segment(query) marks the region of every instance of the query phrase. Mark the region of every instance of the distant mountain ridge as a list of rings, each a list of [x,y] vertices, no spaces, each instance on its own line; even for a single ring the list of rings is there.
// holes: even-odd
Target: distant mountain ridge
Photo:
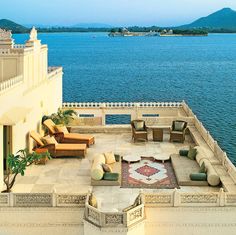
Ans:
[[[98,23],[80,23],[76,24],[70,27],[86,28],[112,28],[113,26],[108,24]]]
[[[167,27],[166,28],[181,29],[179,30],[203,29],[209,32],[236,32],[236,12],[230,8],[224,8],[211,14],[205,17],[200,18],[193,22],[189,24],[184,25],[175,27]],[[97,32],[108,32],[114,27],[108,24],[98,23],[80,23],[72,26],[54,26],[40,27],[39,32]],[[0,19],[0,27],[5,29],[12,30],[12,33],[25,33],[29,32],[29,28],[6,19]],[[165,28],[165,27],[151,26],[153,27],[135,27],[128,27],[133,28],[139,31],[142,30],[156,30]],[[115,27],[118,28],[120,27]]]
[[[224,8],[211,14],[205,17],[200,18],[197,20],[189,24],[180,26],[176,28],[183,28],[187,29],[200,28],[219,29],[219,28],[228,29],[236,29],[236,11],[235,11],[230,8]]]
[[[7,30],[11,30],[13,34],[14,33],[25,33],[29,31],[29,29],[21,25],[9,20],[5,19],[1,19],[0,22],[0,28],[7,29]]]

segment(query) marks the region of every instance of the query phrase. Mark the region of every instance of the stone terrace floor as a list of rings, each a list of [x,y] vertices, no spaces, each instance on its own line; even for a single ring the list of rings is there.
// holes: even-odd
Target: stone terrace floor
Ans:
[[[168,143],[169,134],[164,134],[164,142],[153,142],[153,141],[133,143],[130,133],[94,133],[96,144],[88,149],[88,153],[85,159],[73,158],[60,158],[52,159],[45,164],[47,165],[33,165],[28,168],[25,176],[19,176],[13,189],[13,192],[22,193],[49,193],[53,192],[60,193],[87,193],[90,188],[91,190],[90,179],[90,174],[91,160],[95,154],[111,151],[121,155],[131,154],[142,156],[152,156],[158,153],[167,153],[169,154],[178,153],[179,149],[186,147],[193,143],[191,138],[188,135],[184,144],[178,143]],[[115,186],[98,186],[93,188],[94,193],[100,201],[106,203],[106,207],[110,205],[114,208],[114,202],[118,203],[116,208],[123,208],[128,205],[132,204],[140,189],[122,188]],[[180,190],[184,192],[210,192],[219,191],[219,188],[207,187],[193,187],[181,186]],[[161,192],[173,189],[144,189],[150,192]]]

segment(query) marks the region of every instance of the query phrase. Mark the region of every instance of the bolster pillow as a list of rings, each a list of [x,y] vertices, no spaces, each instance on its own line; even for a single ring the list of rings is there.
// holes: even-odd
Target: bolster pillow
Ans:
[[[220,178],[211,164],[209,160],[205,159],[202,161],[206,164],[205,165],[207,172],[207,178],[208,184],[212,186],[216,186],[220,184]]]
[[[92,166],[91,171],[91,178],[95,180],[101,180],[103,178],[104,172],[102,165],[103,164],[105,164],[105,156],[103,154],[99,154],[94,157]]]

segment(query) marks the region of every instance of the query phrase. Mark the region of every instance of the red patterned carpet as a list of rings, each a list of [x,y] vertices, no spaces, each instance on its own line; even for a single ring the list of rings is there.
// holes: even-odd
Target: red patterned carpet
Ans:
[[[120,187],[127,188],[139,188],[164,189],[168,189],[179,188],[175,175],[173,168],[170,161],[167,161],[164,163],[157,161],[150,157],[142,157],[141,162],[131,163],[129,164],[123,160],[122,165],[122,186]]]

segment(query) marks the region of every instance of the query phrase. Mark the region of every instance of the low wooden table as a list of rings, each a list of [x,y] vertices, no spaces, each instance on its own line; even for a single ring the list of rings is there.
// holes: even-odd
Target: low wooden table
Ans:
[[[154,158],[154,159],[158,161],[162,161],[162,163],[163,163],[168,160],[170,159],[170,154],[165,153],[161,153],[159,154],[158,154],[152,157]]]
[[[152,129],[153,133],[153,141],[161,141],[162,143],[163,139],[163,128],[154,128]]]
[[[162,142],[163,140],[164,129],[168,129],[171,127],[167,126],[148,126],[149,129],[152,129],[153,135],[153,141],[158,141]]]
[[[123,156],[123,160],[129,163],[129,164],[133,162],[138,162],[142,159],[141,158],[140,156],[130,155],[125,155],[127,156]]]

